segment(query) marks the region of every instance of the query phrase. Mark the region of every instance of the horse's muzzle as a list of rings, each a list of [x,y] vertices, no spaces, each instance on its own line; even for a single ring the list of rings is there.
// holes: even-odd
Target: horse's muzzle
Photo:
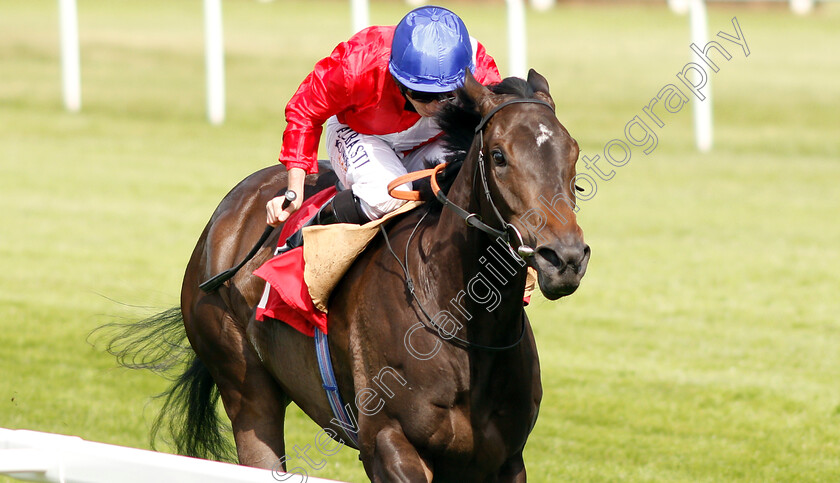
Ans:
[[[587,267],[590,256],[590,247],[579,238],[570,243],[563,243],[559,240],[538,247],[534,256],[534,260],[538,273],[539,286],[544,296],[550,300],[554,300],[572,294],[578,287]]]

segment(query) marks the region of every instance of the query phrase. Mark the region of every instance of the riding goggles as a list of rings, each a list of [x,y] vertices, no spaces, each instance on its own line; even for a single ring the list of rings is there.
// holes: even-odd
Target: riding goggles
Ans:
[[[433,102],[450,102],[456,99],[453,92],[432,93],[428,92],[416,91],[406,88],[405,93],[407,96],[420,103],[425,104]]]

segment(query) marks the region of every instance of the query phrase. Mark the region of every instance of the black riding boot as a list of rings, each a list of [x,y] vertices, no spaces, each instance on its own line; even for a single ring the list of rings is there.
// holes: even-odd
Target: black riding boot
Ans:
[[[360,205],[360,200],[353,195],[352,191],[348,189],[337,193],[333,199],[323,206],[316,216],[312,224],[317,225],[326,225],[334,223],[340,223],[363,224],[370,221],[368,217],[364,215]]]
[[[311,221],[305,226],[322,225],[327,225],[335,223],[348,223],[361,225],[371,220],[363,214],[360,204],[360,200],[353,195],[352,190],[347,190],[341,191],[322,207]],[[285,246],[279,252],[284,252],[301,246],[303,242],[302,230],[299,230],[287,238]]]

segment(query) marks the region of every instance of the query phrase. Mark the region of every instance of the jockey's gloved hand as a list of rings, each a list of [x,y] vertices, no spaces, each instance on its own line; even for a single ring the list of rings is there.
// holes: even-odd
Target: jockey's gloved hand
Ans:
[[[279,196],[272,199],[266,204],[267,224],[272,226],[276,226],[288,219],[289,216],[300,208],[304,199],[304,181],[306,174],[305,170],[298,168],[292,168],[288,170],[288,191],[293,191],[297,196],[295,200],[290,203],[284,209],[283,205],[286,200],[284,196]]]

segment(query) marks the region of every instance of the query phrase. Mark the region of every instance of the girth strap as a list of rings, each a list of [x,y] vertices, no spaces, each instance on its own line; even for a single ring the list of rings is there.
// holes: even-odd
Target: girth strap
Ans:
[[[344,404],[343,400],[339,392],[333,369],[329,351],[327,335],[315,327],[314,332],[317,359],[324,388],[335,419],[349,439],[358,447],[358,435],[357,431],[358,425],[354,416],[349,414],[350,408]]]

